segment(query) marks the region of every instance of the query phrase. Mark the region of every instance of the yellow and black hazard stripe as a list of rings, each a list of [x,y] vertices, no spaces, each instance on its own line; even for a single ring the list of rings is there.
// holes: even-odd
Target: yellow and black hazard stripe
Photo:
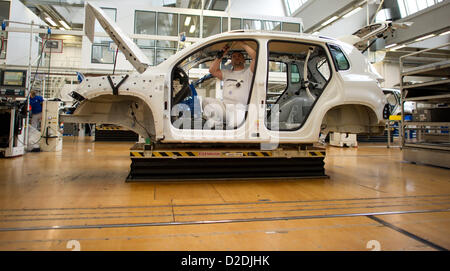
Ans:
[[[159,151],[155,151],[153,152],[152,153],[152,157],[192,157],[199,156],[198,153],[199,152],[173,152]]]
[[[96,130],[125,130],[121,127],[96,127]]]
[[[158,151],[153,151],[152,153],[152,157],[157,157],[161,158],[168,157],[188,157],[209,156],[216,156],[214,155],[204,155],[203,156],[201,152],[188,152],[190,151],[182,152],[180,151],[178,152]],[[269,157],[273,156],[272,152],[236,152],[242,154],[242,156],[247,157]],[[228,155],[233,152],[228,152],[224,153],[220,153],[218,156],[228,156]]]
[[[326,153],[325,151],[308,151],[308,157],[324,157]]]
[[[144,156],[144,152],[140,152],[132,151],[130,153],[130,157],[139,158],[143,158]]]

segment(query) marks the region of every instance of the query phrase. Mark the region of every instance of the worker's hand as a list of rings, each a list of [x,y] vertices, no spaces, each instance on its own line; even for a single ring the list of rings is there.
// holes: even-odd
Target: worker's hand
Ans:
[[[226,55],[230,48],[227,43],[221,50],[221,51],[218,52],[216,57],[219,59],[223,58],[224,55]]]
[[[222,51],[225,53],[223,53],[225,56],[230,49],[230,47],[227,43],[222,49]]]

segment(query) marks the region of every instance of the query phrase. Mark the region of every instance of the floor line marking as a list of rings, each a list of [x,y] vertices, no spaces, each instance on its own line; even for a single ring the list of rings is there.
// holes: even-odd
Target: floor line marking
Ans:
[[[352,217],[366,216],[403,214],[420,213],[446,212],[450,211],[450,207],[446,209],[426,210],[400,211],[381,212],[365,213],[335,214],[331,215],[322,215],[300,216],[274,217],[263,218],[243,219],[212,220],[200,221],[188,221],[166,222],[140,223],[116,224],[81,225],[53,226],[29,227],[5,228],[0,228],[0,232],[19,231],[46,230],[71,229],[112,228],[135,227],[165,226],[190,225],[215,224],[224,223],[262,222],[267,221],[293,220],[314,219],[329,218]]]
[[[386,221],[379,218],[375,217],[372,215],[368,215],[367,217],[385,226],[398,232],[426,245],[438,250],[443,251],[448,251],[448,249],[442,247],[432,242],[418,236],[414,234],[396,226]]]

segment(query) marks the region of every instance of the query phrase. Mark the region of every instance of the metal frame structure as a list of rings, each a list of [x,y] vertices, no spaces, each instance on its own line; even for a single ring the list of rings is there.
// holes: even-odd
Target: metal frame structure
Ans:
[[[401,137],[404,159],[411,162],[429,164],[444,167],[450,167],[450,137],[449,132],[450,122],[434,121],[414,121],[405,122],[404,103],[408,101],[413,101],[419,104],[427,104],[437,108],[437,104],[447,103],[447,108],[450,101],[450,53],[444,53],[432,63],[405,69],[407,59],[413,58],[416,63],[426,60],[430,61],[430,57],[425,58],[423,53],[440,48],[448,47],[450,43],[412,53],[400,57],[400,84],[402,104]],[[432,80],[417,83],[404,79],[409,76],[421,77]],[[405,137],[405,132],[416,131],[417,135],[415,141]]]

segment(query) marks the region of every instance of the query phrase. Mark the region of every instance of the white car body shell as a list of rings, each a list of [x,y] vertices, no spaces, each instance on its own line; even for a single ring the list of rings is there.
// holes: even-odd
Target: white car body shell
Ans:
[[[112,96],[113,92],[107,76],[95,77],[88,77],[77,87],[76,92],[85,98],[78,107],[70,118],[74,122],[89,122],[118,124],[133,130],[147,138],[150,134],[153,139],[162,143],[196,143],[211,142],[234,143],[262,143],[266,142],[289,143],[310,143],[317,142],[327,112],[337,107],[347,105],[358,106],[367,110],[371,114],[368,126],[384,127],[383,114],[383,109],[386,103],[386,99],[378,83],[381,77],[374,69],[363,55],[354,46],[338,40],[311,35],[295,33],[252,31],[234,31],[209,37],[186,48],[173,55],[157,66],[149,67],[142,73],[134,72],[118,87],[118,95]],[[253,40],[258,43],[257,62],[249,106],[245,124],[233,130],[194,130],[178,129],[171,123],[171,77],[172,71],[178,62],[199,49],[219,41],[236,40],[241,39]],[[331,77],[325,89],[314,105],[308,117],[300,129],[293,131],[274,131],[267,129],[264,123],[266,104],[267,77],[268,71],[268,42],[271,40],[301,42],[321,46],[326,50],[331,67]],[[326,43],[338,45],[344,53],[350,64],[350,69],[343,71],[337,71]],[[120,108],[116,103],[130,98],[149,108],[141,112],[137,108],[135,115],[143,124],[138,126],[129,115],[129,111]],[[347,127],[354,127],[347,132],[371,132],[370,128],[366,129],[360,122],[352,126],[352,115],[346,121]],[[115,86],[123,79],[122,75],[110,76]],[[95,106],[89,104],[98,101],[102,101]],[[116,43],[120,43],[120,37],[116,37]],[[112,24],[111,28],[118,27]],[[146,125],[146,129],[141,128]],[[355,121],[362,118],[358,117]],[[328,129],[332,131],[337,129]]]

